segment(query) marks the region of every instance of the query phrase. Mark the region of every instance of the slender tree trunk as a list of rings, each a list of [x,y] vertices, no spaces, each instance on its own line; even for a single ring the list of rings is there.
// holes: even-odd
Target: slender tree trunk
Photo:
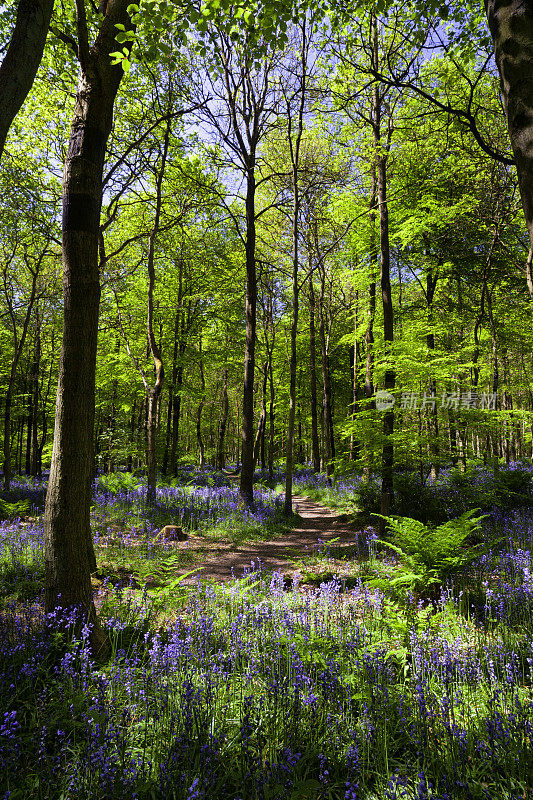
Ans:
[[[33,422],[34,418],[33,405],[32,377],[30,374],[30,380],[28,380],[26,388],[28,399],[27,425],[26,438],[25,469],[25,474],[29,476],[31,467],[31,446],[33,434]],[[33,372],[33,364],[31,368]]]
[[[95,43],[89,50],[83,4],[78,7],[79,50],[81,69],[63,181],[63,215],[64,319],[55,420],[54,446],[45,508],[45,555],[46,575],[45,608],[49,612],[58,607],[79,609],[92,625],[90,636],[93,651],[98,654],[107,649],[107,639],[96,618],[90,575],[95,563],[90,523],[90,511],[93,470],[93,436],[95,401],[95,378],[100,288],[98,266],[98,246],[103,170],[107,141],[111,130],[114,101],[123,72],[120,66],[111,66],[110,52],[117,50],[116,23],[131,27],[126,10],[130,0],[110,0]]]
[[[440,456],[439,441],[438,409],[436,400],[437,390],[436,378],[432,377],[429,383],[429,391],[434,400],[430,407],[431,413],[431,420],[429,426],[430,462],[430,474],[433,481],[438,476]],[[431,328],[433,324],[433,304],[438,277],[438,274],[433,272],[433,268],[428,268],[426,279],[426,295],[428,314],[428,325],[429,331],[426,338],[427,347],[431,358],[435,348],[435,339],[434,334]]]
[[[268,376],[268,360],[264,362],[263,371],[262,403],[262,414],[264,418],[264,423],[262,428],[260,446],[260,456],[261,470],[265,471],[267,466],[266,461],[266,430],[267,408],[267,398]]]
[[[272,350],[269,354],[268,367],[269,397],[269,436],[268,459],[268,469],[269,479],[273,479],[275,439],[275,394],[272,357]]]
[[[359,308],[359,292],[356,290],[355,297],[354,320],[354,331],[353,348],[351,349],[352,359],[351,368],[352,376],[352,427],[350,439],[350,461],[356,461],[360,458],[361,442],[355,438],[355,425],[357,414],[359,410],[359,347],[357,339],[358,316]]]
[[[318,430],[317,399],[316,372],[316,344],[315,321],[315,297],[313,283],[312,269],[310,268],[309,273],[309,349],[310,383],[311,423],[312,456],[314,472],[318,473],[320,470],[320,444]],[[310,267],[311,263],[312,256],[310,256]]]
[[[381,264],[380,279],[382,298],[385,353],[386,363],[384,385],[386,391],[392,391],[395,386],[395,372],[391,364],[393,336],[393,315],[392,294],[390,278],[390,252],[387,189],[387,152],[383,145],[380,127],[381,122],[382,100],[379,93],[379,88],[377,84],[374,88],[374,116],[373,123],[377,173],[377,192],[380,227],[380,260]],[[393,501],[394,491],[393,484],[394,462],[393,434],[394,426],[394,410],[392,408],[384,412],[383,423],[382,477],[381,514],[388,515]],[[373,65],[376,71],[379,65],[377,19],[372,14],[373,56]],[[384,533],[384,520],[380,519],[380,532]]]
[[[321,265],[321,284],[318,307],[319,321],[319,334],[321,350],[322,364],[323,390],[323,406],[324,456],[326,475],[330,480],[334,470],[335,448],[333,424],[331,389],[331,380],[329,360],[329,356],[327,347],[325,327],[325,266]]]
[[[39,397],[39,378],[41,351],[41,342],[40,327],[37,323],[36,330],[36,336],[32,374],[32,384],[33,402],[32,407],[33,411],[32,430],[31,455],[30,460],[30,475],[37,476],[39,470],[38,461],[38,419]]]
[[[13,316],[14,353],[9,376],[4,406],[3,478],[4,491],[9,491],[11,480],[11,410],[17,369],[26,339],[37,291],[37,281],[42,260],[42,255],[38,267],[33,270],[30,296],[25,313],[20,337],[17,336],[16,321]]]
[[[293,141],[293,121],[289,100],[286,99],[288,125],[287,130],[291,164],[291,176],[293,201],[292,216],[292,318],[290,332],[290,360],[289,413],[287,431],[286,454],[286,473],[284,510],[287,515],[292,515],[292,492],[294,461],[294,439],[296,396],[297,358],[297,338],[299,311],[299,284],[298,280],[299,266],[299,236],[300,208],[299,173],[300,149],[303,130],[304,112],[306,97],[307,63],[307,33],[304,15],[301,27],[302,38],[300,55],[301,61],[301,72],[298,78],[299,100],[295,136]]]
[[[242,411],[242,463],[240,475],[240,495],[244,503],[250,508],[253,504],[254,450],[254,437],[253,432],[254,410],[253,394],[254,388],[256,324],[257,283],[255,253],[256,245],[255,210],[255,157],[249,156],[247,170],[246,219],[246,274],[247,278],[245,307],[246,325],[246,336],[244,366],[244,385]]]
[[[148,412],[147,427],[146,450],[146,465],[147,481],[146,504],[154,506],[156,499],[157,466],[156,455],[157,427],[157,409],[159,396],[154,387],[150,387],[147,392],[147,404]]]
[[[376,280],[377,246],[376,218],[377,198],[377,183],[376,162],[374,157],[371,166],[371,186],[369,202],[370,239],[369,244],[369,250],[371,265],[371,273],[368,294],[368,322],[365,334],[366,355],[364,393],[367,408],[375,409],[374,392],[374,325],[376,310]],[[374,460],[373,446],[365,441],[363,475],[366,481],[370,479]],[[373,117],[376,111],[372,109]]]
[[[202,345],[202,336],[200,332],[199,343],[199,364],[201,384],[201,396],[197,411],[196,424],[196,433],[199,457],[199,467],[201,471],[204,468],[205,464],[205,449],[202,434],[202,414],[205,402],[205,380],[203,364]]]
[[[217,468],[220,470],[224,469],[225,463],[225,451],[224,447],[226,430],[229,410],[229,403],[227,387],[228,377],[228,370],[226,366],[224,373],[222,396],[222,416],[220,422],[217,455]]]

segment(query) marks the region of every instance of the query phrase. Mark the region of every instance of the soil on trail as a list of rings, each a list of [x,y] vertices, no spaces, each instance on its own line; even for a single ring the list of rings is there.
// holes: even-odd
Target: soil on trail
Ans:
[[[347,521],[345,517],[339,517],[335,512],[301,496],[293,496],[293,510],[300,517],[295,526],[284,535],[271,540],[242,545],[227,543],[217,543],[207,550],[205,558],[197,562],[197,566],[204,567],[201,571],[183,580],[183,584],[193,583],[199,578],[203,580],[222,582],[241,577],[247,572],[261,567],[268,571],[282,570],[286,575],[295,571],[294,561],[311,554],[324,543],[334,539],[338,539],[334,546],[352,545],[357,537],[357,529]],[[195,548],[197,544],[200,549],[205,549],[205,540],[197,538],[181,543],[177,547]]]

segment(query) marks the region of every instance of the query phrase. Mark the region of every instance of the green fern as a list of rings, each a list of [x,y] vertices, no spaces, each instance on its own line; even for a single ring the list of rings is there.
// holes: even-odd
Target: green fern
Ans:
[[[487,515],[473,516],[480,509],[473,509],[438,526],[430,526],[408,517],[395,518],[383,516],[388,525],[388,529],[392,536],[392,541],[379,540],[379,543],[395,552],[399,559],[400,567],[396,575],[388,582],[389,586],[401,592],[410,590],[420,592],[424,592],[441,583],[450,575],[463,569],[480,556],[487,547],[482,544],[469,545],[469,541],[480,534],[481,522]]]

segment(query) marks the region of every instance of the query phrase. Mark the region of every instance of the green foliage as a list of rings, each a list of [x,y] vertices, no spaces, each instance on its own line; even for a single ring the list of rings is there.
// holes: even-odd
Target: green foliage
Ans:
[[[400,568],[397,574],[389,581],[389,585],[398,592],[414,591],[423,593],[440,584],[449,576],[462,570],[479,557],[486,548],[483,544],[471,544],[480,534],[480,524],[486,515],[472,516],[480,509],[473,509],[436,527],[427,525],[417,520],[407,517],[396,518],[384,516],[392,536],[392,541],[380,541],[381,544],[396,553],[400,562]]]
[[[128,472],[116,472],[100,476],[98,479],[98,487],[111,494],[117,494],[121,491],[127,491],[136,489],[140,482],[139,478],[134,473]]]
[[[27,500],[23,500],[10,503],[0,497],[0,519],[11,519],[24,516],[28,514],[31,506]]]

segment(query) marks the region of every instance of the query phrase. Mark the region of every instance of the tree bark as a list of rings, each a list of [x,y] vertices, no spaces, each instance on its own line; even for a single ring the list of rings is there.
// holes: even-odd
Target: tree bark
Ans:
[[[95,380],[100,290],[98,263],[98,246],[103,170],[107,142],[111,129],[114,102],[123,72],[120,66],[111,66],[110,53],[117,49],[115,24],[131,25],[126,9],[130,0],[110,0],[93,47],[89,48],[83,18],[84,6],[79,0],[78,17],[80,63],[81,69],[63,180],[63,263],[64,321],[57,396],[53,453],[45,509],[45,555],[46,577],[45,606],[47,613],[58,607],[76,610],[92,624],[90,639],[94,654],[108,650],[107,638],[96,617],[90,577],[95,561],[90,524],[90,511],[93,470],[93,436],[95,405]]]
[[[222,396],[222,416],[220,422],[217,453],[217,469],[221,470],[224,469],[225,463],[225,452],[224,445],[229,409],[229,402],[227,389],[228,375],[228,369],[226,368],[224,372]]]
[[[6,297],[13,326],[14,348],[14,353],[9,375],[4,407],[4,430],[3,453],[3,479],[4,491],[9,491],[12,476],[11,463],[11,410],[17,369],[26,339],[37,291],[37,282],[42,259],[42,255],[36,267],[32,272],[32,281],[31,290],[22,326],[20,337],[17,336],[17,324],[10,300]]]
[[[533,5],[523,0],[485,0],[485,8],[489,27],[494,44],[495,57],[500,76],[503,102],[506,114],[510,140],[516,166],[518,181],[531,245],[533,248]]]
[[[284,512],[289,517],[292,513],[292,493],[294,458],[294,438],[296,395],[297,357],[297,338],[299,311],[299,285],[298,281],[299,265],[299,232],[300,210],[299,173],[300,148],[303,130],[303,119],[306,95],[307,39],[305,21],[305,16],[302,24],[301,63],[301,73],[299,77],[299,100],[295,141],[293,141],[293,125],[290,104],[286,99],[287,109],[287,131],[291,162],[292,193],[293,197],[292,218],[292,316],[290,332],[290,365],[289,410],[286,446],[286,466]]]
[[[320,470],[320,444],[318,432],[317,397],[316,374],[316,343],[315,320],[315,296],[314,292],[312,271],[310,268],[309,275],[309,349],[310,383],[311,423],[312,455],[313,469],[317,474]]]
[[[244,367],[244,379],[242,413],[242,447],[240,481],[240,495],[244,503],[249,507],[253,505],[254,447],[254,437],[253,432],[254,410],[253,398],[255,363],[257,287],[256,263],[255,259],[256,239],[255,212],[255,191],[256,187],[255,172],[255,156],[249,156],[246,176],[247,182],[246,205],[246,297],[245,301],[246,333]]]
[[[326,476],[329,480],[334,472],[335,447],[333,423],[331,388],[331,380],[328,347],[326,339],[325,322],[325,311],[324,307],[325,303],[325,265],[321,263],[320,270],[320,277],[321,281],[318,307],[319,321],[319,334],[321,351],[322,367],[323,389],[323,402],[322,406],[323,418],[324,446],[324,456]]]
[[[374,86],[373,117],[374,144],[376,156],[377,182],[377,193],[380,227],[380,281],[382,298],[385,353],[386,362],[384,384],[385,390],[390,392],[395,386],[395,372],[391,364],[394,322],[390,276],[390,257],[389,224],[387,194],[387,161],[389,140],[386,146],[383,145],[380,126],[381,122],[382,102],[379,92],[379,85]],[[383,421],[382,480],[381,505],[381,515],[388,515],[394,496],[393,482],[394,460],[393,436],[394,424],[394,411],[392,407],[384,413]],[[371,22],[373,45],[373,66],[377,71],[379,58],[377,20],[372,14]],[[380,534],[384,533],[384,520],[380,519]]]
[[[371,180],[369,206],[370,235],[369,250],[371,265],[371,273],[368,294],[368,323],[364,337],[366,350],[364,395],[367,408],[375,409],[374,392],[374,325],[376,310],[376,275],[377,253],[376,215],[377,197],[377,185],[376,162],[374,157],[371,166],[370,174]],[[369,480],[373,467],[374,458],[373,447],[365,441],[364,452],[364,462],[363,475],[365,480]],[[371,112],[374,116],[374,108]]]
[[[19,0],[17,10],[15,26],[8,49],[0,67],[0,158],[1,158],[10,126],[23,104],[32,86],[41,61],[55,0]]]
[[[201,384],[201,396],[197,411],[196,428],[197,443],[199,455],[199,468],[202,470],[205,466],[205,448],[202,436],[202,414],[205,402],[205,380],[203,364],[202,345],[202,336],[200,332],[199,343],[199,364]]]

